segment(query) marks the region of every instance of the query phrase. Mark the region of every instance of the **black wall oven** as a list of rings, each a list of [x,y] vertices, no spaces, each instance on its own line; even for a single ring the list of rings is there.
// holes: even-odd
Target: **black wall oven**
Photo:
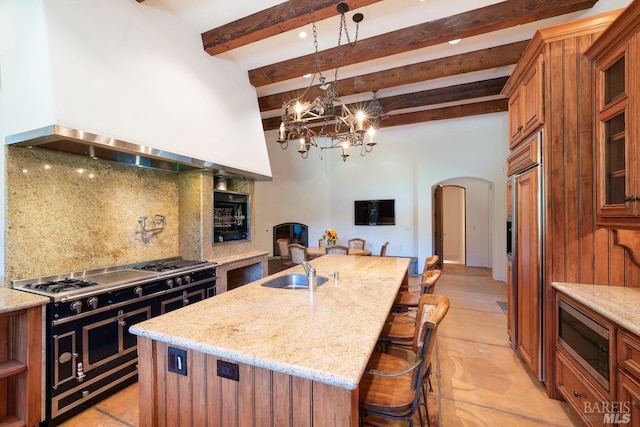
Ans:
[[[131,325],[216,295],[216,269],[213,264],[199,261],[173,260],[139,265],[131,269],[117,269],[102,274],[70,273],[81,277],[61,277],[24,280],[12,283],[14,288],[45,295],[52,293],[50,302],[46,309],[46,420],[43,425],[55,426],[137,380],[137,337],[128,331]]]
[[[249,195],[247,194],[224,191],[214,191],[213,220],[213,243],[222,243],[227,241],[250,240],[250,214]]]
[[[610,333],[609,329],[562,300],[558,300],[558,335],[559,345],[599,383],[607,390],[610,390]]]

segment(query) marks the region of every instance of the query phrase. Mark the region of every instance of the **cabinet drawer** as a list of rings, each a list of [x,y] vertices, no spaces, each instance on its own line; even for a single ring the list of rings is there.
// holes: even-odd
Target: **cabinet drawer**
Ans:
[[[629,371],[634,376],[640,378],[640,340],[635,336],[619,329],[617,342],[618,342],[617,356],[618,367]]]
[[[620,406],[618,419],[619,423],[629,426],[634,427],[640,426],[640,386],[637,378],[633,379],[625,373],[621,371],[619,374],[619,380],[618,401]]]
[[[603,407],[608,405],[608,401],[597,392],[589,387],[586,381],[570,363],[566,357],[559,352],[557,356],[557,365],[556,372],[558,389],[568,402],[576,411],[586,424],[592,426],[604,426],[604,415]]]

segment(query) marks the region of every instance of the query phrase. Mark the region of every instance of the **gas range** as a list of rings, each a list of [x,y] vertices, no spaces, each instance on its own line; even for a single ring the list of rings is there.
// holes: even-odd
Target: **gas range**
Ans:
[[[12,282],[12,288],[50,297],[53,302],[64,302],[106,292],[111,293],[120,289],[136,286],[165,279],[166,290],[189,283],[193,280],[190,274],[215,267],[215,263],[204,261],[185,260],[179,257],[171,258],[98,269],[74,272],[28,279],[16,280]]]
[[[127,332],[131,325],[198,302],[216,295],[216,264],[212,262],[184,260],[180,258],[170,258],[121,266],[13,281],[12,288],[46,296],[51,300],[46,306],[46,420],[44,424],[50,427],[55,426],[118,390],[135,381],[137,377],[137,337]]]

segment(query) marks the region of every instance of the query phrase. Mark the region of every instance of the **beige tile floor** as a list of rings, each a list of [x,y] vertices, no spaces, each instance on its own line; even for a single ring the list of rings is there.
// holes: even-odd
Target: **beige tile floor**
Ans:
[[[435,363],[432,378],[433,392],[429,397],[429,409],[432,426],[498,426],[579,426],[584,425],[564,402],[547,399],[543,386],[527,369],[519,357],[510,347],[506,329],[506,314],[497,302],[506,301],[505,283],[492,280],[489,270],[446,264],[441,278],[436,286],[436,292],[447,296],[451,302],[451,307],[438,332]],[[64,423],[63,427],[85,426],[116,427],[129,427],[138,425],[138,386],[134,384]]]

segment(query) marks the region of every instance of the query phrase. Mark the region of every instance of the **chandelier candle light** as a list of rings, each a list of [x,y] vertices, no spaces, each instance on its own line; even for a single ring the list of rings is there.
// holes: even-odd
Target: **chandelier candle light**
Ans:
[[[338,77],[338,66],[342,32],[344,28],[349,46],[354,47],[357,41],[358,25],[364,18],[361,13],[355,13],[352,19],[356,24],[356,36],[352,44],[347,30],[345,14],[349,9],[347,3],[341,3],[336,7],[341,16],[336,56],[335,75],[333,84],[327,82],[320,69],[316,25],[312,5],[311,12],[315,51],[315,72],[310,84],[301,96],[283,103],[282,120],[277,141],[283,149],[287,149],[289,141],[298,141],[298,152],[306,159],[312,146],[320,150],[319,158],[323,159],[323,151],[327,149],[341,148],[343,161],[347,159],[350,147],[360,147],[360,154],[363,156],[372,151],[376,144],[374,136],[383,115],[383,109],[374,92],[373,97],[366,107],[356,110],[341,101],[336,88]],[[319,76],[320,83],[319,87],[324,93],[311,101],[304,101],[305,96],[315,81],[316,76]]]

